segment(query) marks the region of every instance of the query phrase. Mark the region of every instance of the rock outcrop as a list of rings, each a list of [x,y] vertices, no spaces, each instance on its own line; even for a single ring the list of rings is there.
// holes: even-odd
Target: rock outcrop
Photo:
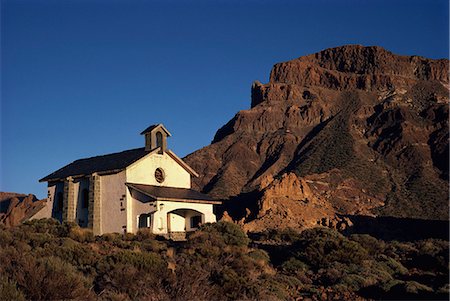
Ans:
[[[46,204],[46,200],[39,200],[35,195],[31,194],[26,195],[24,194],[14,193],[0,192],[0,223],[7,227],[17,226],[26,220],[30,218],[43,208]]]
[[[202,176],[194,182],[196,188],[217,198],[226,200],[224,208],[234,220],[243,220],[248,228],[255,231],[270,227],[304,227],[336,219],[337,214],[360,214],[435,219],[448,219],[448,110],[449,60],[433,60],[415,56],[398,56],[382,48],[351,45],[330,49],[275,65],[271,71],[269,84],[254,82],[252,86],[251,109],[238,112],[228,123],[218,130],[211,144],[189,155],[184,159]]]

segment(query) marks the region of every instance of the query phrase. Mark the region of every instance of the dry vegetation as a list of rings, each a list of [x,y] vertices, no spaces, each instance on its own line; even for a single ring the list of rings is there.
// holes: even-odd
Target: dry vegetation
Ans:
[[[250,238],[235,224],[223,222],[205,225],[198,231],[190,235],[186,242],[176,243],[160,239],[147,232],[130,235],[111,234],[95,237],[88,231],[66,223],[62,225],[51,219],[29,222],[16,228],[0,230],[0,300],[53,300],[57,299],[112,300],[300,300],[309,298],[313,300],[372,299],[447,299],[449,291],[448,278],[448,242],[434,239],[411,242],[381,241],[367,235],[353,235],[346,237],[335,231],[323,228],[316,228],[299,233],[292,230],[266,232]]]

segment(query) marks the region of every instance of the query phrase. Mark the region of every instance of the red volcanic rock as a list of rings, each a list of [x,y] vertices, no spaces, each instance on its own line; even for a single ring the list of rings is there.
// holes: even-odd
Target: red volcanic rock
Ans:
[[[225,199],[225,208],[233,220],[245,220],[251,230],[256,231],[268,225],[278,227],[284,225],[304,227],[320,222],[321,216],[333,220],[336,214],[363,214],[438,219],[448,219],[448,60],[435,60],[414,56],[399,56],[379,47],[367,47],[352,45],[329,49],[290,61],[277,64],[272,69],[269,83],[254,82],[252,86],[251,109],[238,112],[228,123],[218,130],[211,144],[187,156],[185,160],[203,176],[194,181],[194,186],[215,197]],[[303,187],[308,191],[308,202],[301,202],[298,191]]]
[[[15,193],[0,192],[0,223],[4,224],[6,227],[10,227],[18,225],[31,217],[46,205],[46,200],[38,200],[35,195],[31,194],[27,195]]]

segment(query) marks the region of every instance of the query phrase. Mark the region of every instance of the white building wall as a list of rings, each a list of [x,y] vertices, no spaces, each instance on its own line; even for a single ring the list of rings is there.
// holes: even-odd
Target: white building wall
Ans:
[[[211,204],[190,203],[184,202],[162,201],[157,201],[156,204],[157,211],[153,215],[153,219],[154,219],[152,232],[156,234],[168,234],[168,224],[167,220],[169,212],[179,209],[185,209],[192,210],[200,212],[203,216],[202,221],[204,223],[212,222],[216,222],[216,217],[213,212],[213,205]],[[171,218],[171,221],[170,225],[171,231],[184,231],[185,226],[187,231],[191,230],[190,227],[190,217],[197,214],[194,212],[188,212],[187,216],[189,220],[185,219],[181,219],[177,217],[172,218],[175,214],[169,214],[169,218]],[[183,230],[176,230],[181,229]]]
[[[127,182],[132,183],[171,187],[182,188],[191,188],[191,181],[190,174],[166,153],[162,154],[152,153],[154,154],[148,155],[129,166],[126,170],[126,178]],[[160,168],[164,171],[165,179],[163,183],[158,183],[155,178],[155,169]]]
[[[170,231],[175,232],[182,232],[186,231],[186,218],[175,213],[169,213],[167,214],[168,224],[170,224]]]
[[[152,153],[139,160],[126,168],[126,182],[131,183],[182,188],[191,188],[191,179],[190,174],[166,153],[160,154]],[[141,209],[138,209],[139,205],[133,206],[136,201],[132,197],[128,189],[126,190],[127,208],[127,232],[133,233],[137,232],[137,216],[142,213]],[[164,172],[165,180],[161,183],[157,182],[155,176],[155,172],[157,168],[161,168]]]

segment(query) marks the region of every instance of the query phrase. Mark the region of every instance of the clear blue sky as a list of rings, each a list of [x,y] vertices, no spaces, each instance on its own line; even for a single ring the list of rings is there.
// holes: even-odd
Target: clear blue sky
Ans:
[[[38,183],[38,179],[76,159],[110,153],[143,146],[144,138],[138,134],[150,124],[163,122],[173,135],[169,140],[169,147],[182,157],[210,143],[216,130],[230,119],[237,111],[250,108],[250,84],[255,80],[267,82],[271,67],[276,63],[344,44],[378,45],[399,54],[441,58],[448,58],[448,0],[330,1],[179,1],[55,0],[51,1],[1,0],[1,167],[0,190],[35,194],[39,197],[46,197],[46,183]]]

